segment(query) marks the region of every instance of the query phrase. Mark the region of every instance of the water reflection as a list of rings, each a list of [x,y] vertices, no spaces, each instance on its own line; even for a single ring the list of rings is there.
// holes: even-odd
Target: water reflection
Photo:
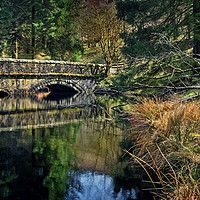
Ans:
[[[51,109],[57,109],[58,105],[63,106],[75,105],[86,104],[93,104],[95,101],[95,96],[92,94],[88,94],[88,95],[81,93],[70,96],[65,96],[62,98],[55,98],[51,99],[47,98],[39,98],[35,95],[30,98],[31,97],[16,97],[0,99],[0,114],[8,112],[14,112],[14,111],[19,113],[20,111],[23,112],[44,110]]]
[[[136,199],[137,193],[137,189],[132,187],[126,188],[122,187],[124,180],[118,181],[115,177],[122,173],[123,167],[123,163],[118,163],[118,157],[122,155],[119,145],[123,138],[123,133],[121,129],[117,128],[113,122],[109,120],[112,102],[111,100],[101,101],[101,108],[104,106],[103,110],[95,106],[84,109],[48,110],[37,110],[38,108],[43,109],[45,104],[43,100],[41,103],[30,99],[17,99],[15,102],[9,99],[2,104],[0,117],[1,123],[0,132],[1,130],[0,151],[0,199],[47,199],[51,200],[60,199],[77,199],[84,200],[95,199],[99,200],[104,199]]]
[[[80,174],[77,175],[77,172],[73,172],[69,175],[77,178],[76,179],[76,180],[71,182],[72,178],[68,183],[69,184],[69,188],[66,192],[64,199],[68,200],[69,199],[73,199],[92,200],[96,199],[103,200],[109,199],[112,200],[120,200],[133,199],[137,199],[138,190],[137,189],[125,190],[121,188],[119,192],[115,194],[114,187],[115,189],[115,184],[112,177],[108,175],[102,174],[100,174],[96,172],[92,172],[88,171],[90,172],[84,172]]]
[[[58,101],[39,100],[35,98],[11,98],[0,100],[0,132],[8,130],[12,131],[16,129],[22,129],[42,127],[51,126],[68,123],[72,121],[82,120],[82,119],[91,117],[98,112],[94,107],[91,109],[71,109],[61,110],[57,108],[64,106],[66,107],[70,105],[80,105],[84,100],[84,104],[90,104],[94,102],[94,98],[91,94],[86,96],[78,95],[76,101],[74,96],[68,99],[63,99]]]

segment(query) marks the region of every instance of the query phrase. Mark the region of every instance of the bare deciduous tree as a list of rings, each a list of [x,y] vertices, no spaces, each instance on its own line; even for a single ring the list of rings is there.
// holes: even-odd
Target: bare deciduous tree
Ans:
[[[123,44],[123,40],[120,38],[120,34],[123,30],[123,23],[117,17],[117,12],[115,6],[115,2],[113,1],[112,3],[108,3],[108,1],[102,0],[91,0],[83,3],[83,8],[82,12],[80,16],[80,29],[83,35],[87,36],[88,46],[92,45],[95,46],[97,42],[98,43],[99,43],[107,68],[106,73],[109,74],[110,69],[114,62],[118,62],[120,53],[120,48]]]

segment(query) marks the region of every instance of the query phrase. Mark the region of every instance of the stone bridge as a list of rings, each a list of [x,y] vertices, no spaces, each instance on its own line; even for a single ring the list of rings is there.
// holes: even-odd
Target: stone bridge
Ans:
[[[10,59],[12,58],[0,58],[0,80],[1,78],[0,87],[0,92],[10,94],[33,94],[40,90],[44,88],[50,88],[50,86],[57,86],[58,89],[60,86],[68,88],[69,90],[73,90],[79,93],[85,92],[88,93],[92,91],[95,88],[97,79],[104,76],[106,71],[106,66],[102,64],[95,64],[89,63],[85,64],[83,63],[62,61],[42,60]]]

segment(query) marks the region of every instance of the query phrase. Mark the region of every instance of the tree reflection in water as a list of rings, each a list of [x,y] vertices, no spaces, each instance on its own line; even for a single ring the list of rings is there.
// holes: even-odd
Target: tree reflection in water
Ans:
[[[108,100],[100,104],[104,111],[100,110],[96,107],[89,108],[92,110],[84,110],[77,109],[58,111],[46,111],[31,114],[39,117],[37,123],[47,122],[48,126],[38,126],[30,128],[34,120],[29,120],[30,114],[10,114],[9,117],[13,119],[20,119],[23,126],[19,123],[18,129],[10,131],[2,128],[0,146],[0,199],[47,199],[51,200],[58,199],[116,199],[136,199],[136,194],[134,188],[123,188],[122,185],[118,186],[119,183],[115,177],[122,173],[123,164],[117,162],[120,155],[121,157],[121,151],[119,144],[123,137],[122,131],[116,127],[112,120],[109,120],[111,103]],[[4,127],[12,125],[4,120]],[[28,124],[27,128],[21,129],[25,124],[27,119]]]

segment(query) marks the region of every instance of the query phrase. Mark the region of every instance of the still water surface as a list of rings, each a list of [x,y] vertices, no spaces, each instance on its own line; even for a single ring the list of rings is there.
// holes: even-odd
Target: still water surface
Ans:
[[[0,199],[47,200],[65,199],[70,200],[126,200],[137,199],[138,193],[138,188],[132,186],[124,180],[118,178],[123,172],[123,163],[119,161],[122,156],[122,151],[119,144],[124,140],[125,134],[112,120],[111,106],[118,104],[110,99],[103,99],[99,102],[101,109],[95,106],[84,108],[77,108],[57,109],[58,105],[67,106],[71,104],[77,103],[79,96],[73,99],[48,100],[33,98],[9,98],[0,100],[0,195]],[[79,97],[85,102],[96,103],[96,98],[91,97]]]

